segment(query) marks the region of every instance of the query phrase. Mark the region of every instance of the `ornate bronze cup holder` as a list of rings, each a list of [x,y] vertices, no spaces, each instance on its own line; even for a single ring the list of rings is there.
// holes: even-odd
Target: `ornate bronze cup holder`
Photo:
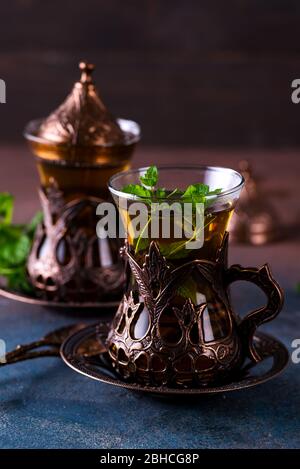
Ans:
[[[117,242],[104,247],[109,251],[111,266],[102,266],[94,254],[99,248],[99,242],[94,229],[97,223],[96,208],[101,200],[94,197],[88,197],[65,203],[62,193],[54,183],[47,191],[40,189],[40,195],[44,216],[44,220],[37,229],[34,241],[27,263],[28,276],[33,287],[32,294],[27,294],[7,288],[5,283],[0,281],[0,295],[7,298],[20,302],[52,308],[67,309],[113,309],[117,308],[123,292],[125,282],[124,267],[118,253],[119,249]],[[91,226],[88,231],[85,226]]]
[[[67,203],[64,202],[62,193],[54,183],[47,191],[39,190],[44,214],[44,221],[37,229],[32,249],[28,259],[27,266],[30,279],[39,298],[50,301],[71,303],[88,302],[113,302],[122,295],[125,280],[123,264],[119,257],[118,250],[118,244],[116,240],[98,240],[95,228],[97,222],[96,209],[101,199],[93,197],[87,197],[73,200]],[[102,255],[107,257],[111,265],[102,265]]]
[[[152,240],[142,266],[126,245],[124,255],[129,265],[132,275],[128,292],[123,299],[113,321],[107,340],[108,355],[113,366],[121,377],[149,386],[192,387],[212,385],[230,380],[232,375],[239,371],[248,357],[254,364],[260,362],[261,357],[253,338],[258,326],[275,318],[281,310],[283,302],[283,293],[273,278],[267,264],[260,268],[244,268],[237,264],[227,269],[228,234],[226,232],[215,262],[195,259],[183,263],[178,267],[173,267],[160,252],[158,245]],[[237,280],[249,281],[257,285],[267,296],[267,305],[250,313],[242,320],[231,308],[228,287]],[[182,292],[182,285],[186,282],[194,282],[194,291]]]
[[[164,397],[172,396],[177,397],[221,393],[245,389],[261,384],[279,375],[287,365],[289,358],[288,352],[284,345],[276,339],[264,333],[255,333],[254,342],[256,349],[260,356],[260,361],[256,363],[249,361],[228,380],[220,384],[204,386],[182,387],[160,386],[151,386],[135,382],[133,379],[124,379],[117,373],[112,365],[106,350],[106,338],[110,327],[106,324],[102,323],[95,325],[90,325],[71,335],[63,344],[60,351],[61,356],[65,363],[75,371],[97,381],[133,391],[146,393]]]

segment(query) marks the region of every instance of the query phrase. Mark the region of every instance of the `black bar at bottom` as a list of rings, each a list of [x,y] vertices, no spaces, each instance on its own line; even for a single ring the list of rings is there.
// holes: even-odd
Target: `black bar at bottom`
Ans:
[[[270,449],[256,450],[242,450],[238,449],[218,450],[206,450],[186,449],[182,450],[178,449],[170,450],[159,449],[143,450],[124,449],[120,450],[116,449],[104,450],[105,449],[93,450],[60,450],[54,449],[38,450],[18,450],[9,449],[5,450],[0,450],[0,464],[9,463],[33,463],[40,466],[45,463],[49,464],[68,463],[76,462],[76,464],[84,463],[86,468],[88,464],[92,467],[101,467],[104,463],[112,467],[128,467],[132,468],[144,466],[149,468],[149,464],[156,464],[168,466],[173,466],[179,464],[189,465],[191,467],[199,467],[205,464],[229,463],[234,465],[248,463],[267,464],[267,468],[271,464],[283,463],[286,465],[289,461],[294,462],[295,458],[300,459],[300,449],[290,450],[274,450]]]

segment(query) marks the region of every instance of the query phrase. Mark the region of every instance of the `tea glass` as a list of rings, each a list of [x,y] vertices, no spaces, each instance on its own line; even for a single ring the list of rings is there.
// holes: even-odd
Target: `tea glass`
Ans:
[[[141,176],[145,175],[147,168],[128,171],[114,175],[110,180],[109,189],[115,201],[125,228],[126,242],[123,252],[128,264],[128,278],[127,291],[115,316],[107,341],[108,352],[113,365],[122,376],[148,385],[205,385],[227,378],[234,371],[239,370],[247,355],[254,362],[259,360],[252,338],[257,326],[276,317],[281,309],[283,298],[281,290],[272,277],[267,264],[260,269],[234,266],[228,269],[227,258],[228,226],[244,183],[243,177],[233,169],[214,167],[159,167],[159,185],[164,191],[148,193],[145,197],[125,192],[124,188],[130,184],[139,184]],[[266,307],[250,313],[242,320],[232,310],[228,293],[229,284],[237,280],[245,280],[255,283],[266,293],[268,300]],[[182,195],[188,186],[199,183],[207,185],[211,194],[203,198]],[[190,210],[185,212],[186,204]]]

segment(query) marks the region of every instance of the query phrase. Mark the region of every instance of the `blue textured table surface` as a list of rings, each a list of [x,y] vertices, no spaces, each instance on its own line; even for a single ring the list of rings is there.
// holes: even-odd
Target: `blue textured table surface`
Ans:
[[[58,358],[43,358],[0,368],[0,448],[293,448],[300,447],[300,365],[291,363],[281,375],[268,383],[249,389],[221,395],[201,396],[197,399],[177,401],[146,396],[93,381],[72,371]],[[286,291],[286,300],[283,312],[274,322],[265,326],[264,330],[273,334],[284,342],[291,353],[291,341],[300,337],[300,295],[295,294],[295,282],[300,280],[299,259],[299,240],[292,240],[261,248],[241,247],[230,247],[231,262],[257,266],[269,260],[275,277]],[[69,314],[21,304],[0,298],[0,337],[6,341],[8,349],[35,339],[56,328],[79,320]],[[285,156],[285,165],[280,164],[280,160],[264,154],[264,158],[258,158],[257,163],[261,171],[272,171],[272,182],[277,187],[285,185],[298,196],[286,201],[281,196],[282,212],[285,216],[296,213],[299,200],[299,171],[287,171],[299,164],[299,155]],[[7,149],[4,156],[10,153],[11,166],[1,180],[2,190],[20,191],[19,218],[26,219],[37,203],[32,176],[32,165],[20,170],[26,185],[22,188],[14,176],[14,154],[19,155],[17,151]],[[263,299],[257,290],[236,286],[234,294],[234,303],[239,312],[245,312],[262,303]],[[236,165],[240,155],[227,156],[226,163],[223,155],[214,154],[211,160],[215,164]],[[174,152],[160,154],[160,160],[167,163],[174,159]],[[190,163],[199,161],[199,152],[189,152]],[[153,159],[153,154],[145,152],[141,160],[146,164]]]

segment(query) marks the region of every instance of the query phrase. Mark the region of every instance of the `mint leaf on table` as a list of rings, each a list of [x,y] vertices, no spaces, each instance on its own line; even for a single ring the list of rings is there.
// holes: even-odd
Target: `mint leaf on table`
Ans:
[[[33,293],[33,286],[29,283],[26,270],[26,266],[22,265],[22,266],[9,269],[4,269],[0,267],[0,276],[6,277],[7,283],[7,287],[12,290],[19,291],[26,293]]]
[[[24,228],[21,226],[15,225],[4,225],[0,227],[0,265],[9,267],[18,266],[26,262],[27,258],[31,245],[31,241],[27,234],[24,232]]]
[[[9,288],[16,291],[20,291],[25,293],[30,294],[33,292],[33,288],[31,284],[29,282],[27,276],[26,267],[22,267],[19,269],[14,271],[14,273],[10,275],[10,276],[8,280],[8,288]]]
[[[26,271],[26,264],[33,240],[26,234],[22,225],[18,226],[8,225],[0,225],[0,276],[6,278],[8,287],[15,290],[19,290],[27,292],[33,290],[28,281]]]
[[[23,291],[28,293],[32,291],[32,287],[29,282],[27,277],[26,268],[27,259],[30,252],[35,232],[38,225],[42,220],[42,213],[38,212],[28,224],[12,224],[11,222],[13,211],[13,198],[10,194],[4,193],[0,193],[0,276],[5,277],[9,288],[16,290]]]
[[[148,188],[153,188],[157,185],[158,179],[158,169],[157,167],[153,165],[148,168],[144,176],[140,176],[140,180],[143,186],[145,186]]]
[[[14,199],[12,195],[8,193],[4,192],[6,193],[0,193],[0,223],[3,224],[10,224],[12,219],[13,211]]]

